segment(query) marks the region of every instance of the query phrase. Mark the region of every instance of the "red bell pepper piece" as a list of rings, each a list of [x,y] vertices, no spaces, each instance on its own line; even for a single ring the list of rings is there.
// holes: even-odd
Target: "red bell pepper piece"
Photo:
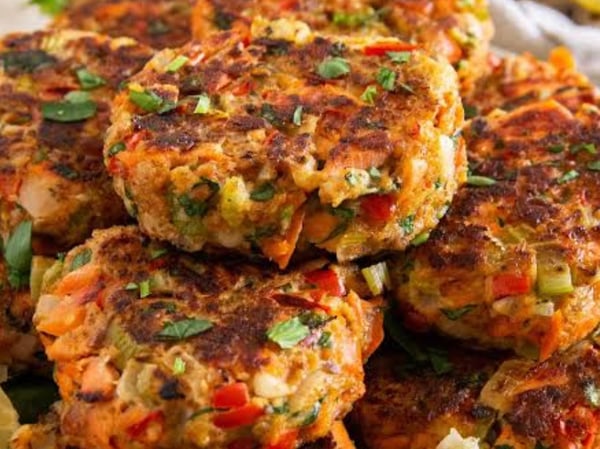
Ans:
[[[493,277],[492,282],[492,293],[495,300],[503,297],[528,293],[531,289],[531,280],[528,276],[519,274],[501,274]]]
[[[133,439],[139,440],[147,430],[152,423],[157,422],[162,424],[164,421],[164,414],[160,409],[155,411],[151,412],[147,415],[140,421],[130,426],[126,430],[127,434]]]
[[[412,51],[419,47],[415,45],[404,42],[382,42],[378,43],[364,47],[363,51],[365,55],[370,56],[381,56],[385,55],[389,52],[408,51]]]
[[[361,201],[361,211],[364,216],[370,223],[377,224],[384,224],[391,219],[396,208],[396,202],[394,196],[390,194],[385,194],[381,195],[377,194],[378,195],[369,195],[364,197]]]
[[[316,286],[321,290],[333,296],[344,296],[346,292],[342,281],[336,272],[330,269],[322,269],[306,273],[304,276],[307,282]]]
[[[213,395],[212,404],[215,408],[233,408],[245,406],[250,401],[247,385],[242,382],[236,383],[224,386],[216,390]]]
[[[241,407],[224,412],[219,413],[214,416],[213,422],[216,427],[223,429],[230,429],[250,425],[257,421],[265,412],[263,408],[251,403]]]

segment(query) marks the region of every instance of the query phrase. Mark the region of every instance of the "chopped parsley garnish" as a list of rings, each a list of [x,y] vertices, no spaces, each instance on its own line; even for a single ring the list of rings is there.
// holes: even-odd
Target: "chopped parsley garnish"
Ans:
[[[174,73],[176,72],[184,66],[189,60],[188,56],[183,55],[179,55],[170,62],[166,67],[166,71],[169,73]]]
[[[584,392],[586,399],[589,404],[595,408],[600,408],[600,391],[593,381],[585,382],[584,388]]]
[[[328,210],[329,213],[334,216],[340,218],[341,221],[327,237],[323,241],[327,241],[336,237],[340,235],[345,232],[349,225],[351,220],[356,216],[356,212],[352,209],[344,207],[340,207],[336,208],[330,207]]]
[[[139,285],[137,283],[131,282],[125,286],[125,290],[130,291],[138,290],[139,289]]]
[[[292,348],[310,335],[310,328],[306,325],[302,323],[299,317],[295,317],[293,318],[276,324],[269,329],[266,334],[268,339],[276,344],[283,349],[288,349]]]
[[[154,260],[158,259],[167,254],[168,254],[169,250],[165,248],[157,248],[155,249],[151,249],[150,252],[150,256],[152,260]]]
[[[364,91],[361,96],[361,100],[362,100],[371,105],[375,104],[375,101],[377,97],[378,92],[377,91],[377,87],[372,85],[367,87]]]
[[[308,414],[304,419],[301,424],[303,427],[311,425],[316,421],[318,417],[321,410],[322,400],[316,401],[312,408]]]
[[[271,183],[267,182],[260,185],[254,189],[250,195],[250,198],[254,201],[261,202],[265,202],[271,200],[275,195],[275,187]]]
[[[145,280],[141,282],[140,282],[139,286],[140,296],[141,299],[148,297],[151,293],[151,289],[150,280]]]
[[[397,64],[403,64],[409,62],[411,57],[411,53],[406,51],[389,51],[391,52],[387,52],[387,55],[391,61]]]
[[[86,248],[77,254],[73,259],[70,267],[70,271],[76,270],[86,265],[91,262],[92,256],[92,249]]]
[[[162,330],[155,337],[160,340],[177,341],[186,339],[200,334],[207,331],[213,327],[213,323],[211,321],[203,319],[184,319],[176,322],[166,322]]]
[[[345,59],[338,57],[331,57],[323,61],[317,68],[317,73],[323,78],[328,79],[332,79],[341,77],[346,75],[350,73],[351,69],[349,63]]]
[[[341,11],[337,11],[333,13],[332,22],[336,25],[342,27],[353,28],[357,28],[365,25],[377,17],[377,15],[371,11],[353,13]]]
[[[319,347],[324,348],[331,348],[332,344],[331,340],[332,336],[331,332],[325,331],[321,334],[321,335],[317,343]]]
[[[109,157],[115,156],[117,154],[123,151],[125,151],[126,147],[125,143],[123,142],[118,142],[114,144],[109,148],[107,154],[108,152]]]
[[[173,363],[172,371],[173,375],[178,376],[179,376],[185,373],[186,367],[186,362],[180,357],[176,357]]]
[[[61,12],[67,5],[69,0],[29,0],[29,3],[33,5],[37,5],[43,14],[54,16]]]
[[[206,94],[199,94],[197,104],[194,110],[194,114],[206,114],[210,111],[211,105],[211,101],[210,97]]]
[[[494,179],[489,177],[483,176],[471,175],[473,176],[468,176],[467,180],[467,184],[471,186],[482,187],[487,187],[495,185],[498,182]]]
[[[430,232],[424,232],[415,237],[410,243],[413,246],[419,246],[425,243],[429,240],[430,236]]]
[[[475,305],[469,305],[456,309],[441,309],[442,313],[451,321],[456,321],[458,320],[472,311],[478,306]]]
[[[8,51],[0,54],[0,59],[6,72],[12,75],[22,73],[31,73],[40,68],[53,64],[57,62],[56,58],[42,50],[28,50],[26,51]]]
[[[557,180],[558,184],[564,184],[574,180],[579,177],[579,172],[575,170],[570,170],[564,174]]]
[[[582,151],[586,151],[590,154],[594,155],[598,154],[598,150],[595,144],[593,143],[582,143],[578,144],[575,144],[570,147],[570,151],[572,154],[576,154]]]
[[[183,194],[177,198],[177,203],[181,206],[188,217],[202,217],[206,214],[208,210],[208,206],[207,201],[201,201],[193,199],[187,194]]]
[[[293,124],[297,126],[301,126],[302,125],[303,111],[303,106],[297,106],[294,111],[293,116]]]
[[[155,112],[161,114],[172,110],[177,106],[174,102],[164,99],[155,93],[149,90],[139,91],[130,89],[129,94],[129,99],[135,104],[143,110],[147,112]]]
[[[106,81],[101,77],[91,72],[84,68],[76,70],[76,75],[80,84],[81,88],[85,90],[92,90],[102,86],[106,84]]]
[[[596,161],[588,163],[587,168],[592,171],[600,171],[600,161]]]
[[[3,253],[8,269],[8,280],[10,285],[14,288],[19,288],[28,285],[29,281],[29,275],[31,267],[32,253],[31,241],[32,229],[32,221],[24,221],[17,226],[8,239],[4,247]]]
[[[405,83],[399,83],[399,86],[405,91],[411,94],[415,94],[415,92],[413,88],[409,85]]]
[[[84,120],[95,116],[97,109],[96,103],[90,98],[89,93],[80,91],[73,91],[64,96],[63,101],[55,102],[46,102],[41,105],[42,116],[48,120],[65,123],[76,122]]]
[[[399,221],[399,224],[402,229],[403,230],[405,235],[411,234],[414,230],[414,227],[415,215],[409,215]]]
[[[394,91],[395,87],[397,76],[395,72],[386,67],[382,67],[376,76],[376,80],[383,89],[387,91]]]
[[[558,154],[564,151],[564,145],[560,144],[556,144],[558,145],[552,145],[548,147],[548,151],[554,154]]]
[[[464,108],[465,116],[466,119],[471,119],[479,115],[480,113],[479,109],[475,106],[467,105],[469,104],[464,104]]]
[[[274,126],[279,126],[283,124],[277,113],[275,109],[272,104],[266,103],[261,105],[260,116],[266,120]]]

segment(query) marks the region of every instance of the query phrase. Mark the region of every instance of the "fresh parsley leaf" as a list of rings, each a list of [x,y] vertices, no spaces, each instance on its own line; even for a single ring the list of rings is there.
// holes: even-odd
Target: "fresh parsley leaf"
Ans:
[[[303,427],[312,425],[317,419],[321,410],[322,400],[320,400],[316,402],[315,403],[309,412],[304,419],[301,424]]]
[[[145,280],[141,282],[140,282],[139,286],[140,294],[140,298],[142,299],[147,297],[150,296],[151,292],[150,280]]]
[[[498,182],[494,179],[489,177],[473,175],[472,176],[468,176],[467,180],[467,184],[471,186],[482,187],[486,187],[495,185]]]
[[[283,349],[288,349],[292,348],[302,341],[310,334],[310,328],[306,325],[302,323],[299,317],[295,317],[293,318],[276,324],[269,329],[266,334],[268,339],[276,344]]]
[[[554,154],[558,154],[564,151],[565,147],[565,146],[561,144],[556,144],[558,145],[552,145],[548,147],[548,151]]]
[[[600,161],[595,161],[594,162],[590,162],[587,166],[588,170],[595,171],[600,171]]]
[[[82,121],[95,116],[97,110],[97,106],[95,102],[91,100],[88,92],[74,91],[69,93],[65,96],[63,101],[42,103],[41,108],[42,116],[47,120],[66,123]]]
[[[169,73],[174,73],[176,72],[184,66],[189,60],[188,56],[183,55],[179,55],[171,61],[166,67],[166,71]]]
[[[180,357],[176,357],[173,363],[172,371],[173,375],[178,376],[179,376],[185,373],[186,367],[186,362]]]
[[[333,79],[341,77],[346,75],[350,73],[351,69],[349,63],[345,59],[338,57],[331,57],[321,62],[317,68],[317,72],[322,78],[329,79]]]
[[[202,94],[198,96],[198,101],[196,106],[194,110],[194,114],[206,114],[210,111],[211,107],[211,101],[210,97],[206,94]]]
[[[592,155],[594,155],[598,154],[598,150],[595,144],[593,143],[578,143],[580,144],[575,144],[570,146],[570,151],[572,154],[576,154],[582,151],[585,151]]]
[[[480,113],[479,109],[475,106],[467,105],[469,104],[464,104],[464,108],[465,118],[467,119],[471,119],[479,115]]]
[[[430,232],[423,232],[415,237],[410,243],[413,246],[419,246],[425,243],[429,240],[430,236]]]
[[[455,309],[441,309],[442,313],[451,321],[456,321],[469,313],[474,310],[478,306],[474,305],[468,305],[461,308]]]
[[[186,193],[178,197],[177,200],[178,204],[181,206],[188,217],[201,217],[205,216],[208,210],[208,205],[206,201],[200,201],[193,199]]]
[[[575,170],[570,170],[561,176],[557,181],[558,184],[564,184],[574,180],[579,177],[579,172]]]
[[[411,53],[407,51],[389,51],[391,52],[387,52],[387,56],[389,57],[391,61],[397,64],[403,64],[409,62],[411,57]]]
[[[211,321],[203,319],[185,319],[175,322],[169,322],[165,323],[164,327],[156,336],[157,340],[178,341],[183,340],[200,334],[207,331],[213,327],[213,323]]]
[[[67,5],[69,0],[30,0],[29,2],[30,4],[38,6],[42,13],[53,16],[59,14]]]
[[[395,88],[397,76],[395,72],[385,67],[381,67],[376,77],[377,81],[384,90],[389,91],[393,91]]]
[[[321,335],[317,343],[319,347],[326,348],[331,348],[332,344],[331,340],[332,336],[331,332],[325,331],[321,334]]]
[[[378,92],[376,86],[370,85],[364,91],[361,96],[361,100],[362,100],[371,105],[375,104],[375,101],[377,97]]]
[[[146,90],[143,91],[131,90],[129,92],[129,99],[136,105],[146,112],[151,112],[164,113],[175,108],[176,106],[173,102],[167,101],[152,91]]]
[[[109,157],[112,157],[121,152],[126,150],[126,146],[124,142],[118,142],[114,144],[108,149],[107,153]]]
[[[77,254],[73,259],[70,267],[70,271],[76,270],[86,265],[91,261],[92,257],[92,251],[90,248],[86,248]]]
[[[376,18],[377,18],[377,15],[371,11],[353,13],[342,11],[336,11],[333,13],[332,22],[336,25],[342,27],[353,28],[357,28],[365,25]]]
[[[102,86],[106,84],[106,81],[101,77],[89,71],[85,68],[81,68],[76,71],[76,75],[80,84],[81,88],[85,90],[92,90]]]
[[[414,227],[415,215],[409,215],[399,221],[399,224],[402,229],[403,230],[405,235],[409,235],[410,234],[414,231]]]
[[[9,270],[8,278],[10,285],[14,288],[18,288],[28,285],[29,281],[29,275],[31,267],[32,253],[31,241],[32,231],[32,221],[24,221],[17,226],[8,239],[4,247],[4,257]]]
[[[275,187],[271,183],[267,182],[260,185],[255,188],[250,195],[250,198],[254,201],[261,202],[265,202],[270,200],[274,197],[276,192]]]

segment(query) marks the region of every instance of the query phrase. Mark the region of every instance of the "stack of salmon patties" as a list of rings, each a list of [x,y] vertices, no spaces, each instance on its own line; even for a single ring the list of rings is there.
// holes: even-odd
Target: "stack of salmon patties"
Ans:
[[[0,46],[2,111],[0,133],[0,230],[4,243],[0,319],[0,361],[14,374],[41,364],[35,354],[42,347],[62,399],[38,422],[20,427],[9,444],[12,449],[266,449],[441,448],[595,448],[600,389],[600,359],[593,335],[600,318],[597,294],[600,119],[598,92],[574,67],[567,51],[558,49],[547,63],[527,55],[500,59],[488,49],[493,30],[485,1],[439,0],[373,1],[167,0],[71,0],[46,31],[6,36]]]

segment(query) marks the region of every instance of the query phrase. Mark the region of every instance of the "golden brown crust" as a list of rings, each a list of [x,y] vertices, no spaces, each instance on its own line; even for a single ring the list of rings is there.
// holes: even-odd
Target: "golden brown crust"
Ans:
[[[65,30],[61,31],[46,31],[29,34],[15,34],[4,37],[0,43],[0,119],[2,123],[0,134],[0,235],[6,240],[14,228],[23,221],[33,220],[35,253],[54,253],[80,242],[88,236],[93,228],[106,226],[124,221],[125,212],[118,202],[102,164],[103,137],[109,122],[109,104],[122,81],[139,69],[151,55],[150,50],[127,39],[112,40],[96,34]],[[47,116],[43,111],[49,103],[66,101],[65,96],[72,92],[84,90],[76,74],[82,69],[102,79],[102,83],[79,94],[94,110],[91,117],[66,123]]]
[[[115,228],[96,232],[91,240],[70,252],[40,300],[34,321],[51,360],[57,361],[55,375],[65,406],[60,416],[63,436],[84,447],[135,447],[144,443],[147,447],[224,448],[243,440],[273,444],[286,439],[300,443],[313,441],[328,434],[334,420],[342,418],[364,390],[362,380],[363,315],[367,309],[355,293],[345,291],[343,272],[333,267],[279,274],[270,268],[184,255],[150,241],[133,228]],[[219,404],[214,396],[221,388],[234,385],[250,393],[246,403],[233,407]],[[277,325],[291,322],[303,333],[284,348],[267,334]],[[190,334],[178,327],[190,321],[209,320],[211,327]],[[165,333],[177,329],[179,333],[168,338]],[[182,372],[174,373],[176,364],[183,365]],[[322,284],[323,275],[330,281]]]
[[[106,147],[106,161],[118,191],[146,233],[193,252],[207,246],[231,248],[248,253],[258,250],[285,268],[297,244],[306,242],[336,253],[339,260],[349,260],[385,249],[403,249],[417,236],[434,226],[464,175],[464,153],[461,139],[450,139],[462,122],[461,106],[452,69],[414,49],[406,63],[395,64],[380,49],[407,45],[392,39],[331,39],[312,34],[303,23],[284,20],[276,22],[255,21],[251,43],[232,32],[217,34],[202,43],[192,43],[177,51],[165,51],[155,57],[116,100]],[[164,111],[146,112],[131,100],[137,96],[156,96]],[[179,69],[169,73],[168,66],[180,56],[187,58]],[[376,79],[382,69],[387,75],[386,90]],[[120,144],[124,150],[111,155],[112,146]],[[372,99],[365,99],[364,91],[375,89]],[[401,220],[408,220],[411,226],[401,226]],[[331,69],[343,71],[332,77]]]
[[[600,114],[593,106],[584,107],[575,115],[553,100],[524,106],[508,113],[499,112],[473,120],[465,131],[469,150],[473,184],[460,190],[448,214],[426,244],[414,250],[402,264],[397,297],[408,319],[432,326],[447,334],[488,346],[513,349],[522,354],[545,359],[556,350],[565,348],[582,339],[597,326],[600,316],[597,278],[599,225],[596,211],[600,205],[598,159],[600,144]]]
[[[70,0],[65,9],[54,21],[53,27],[78,29],[100,33],[114,37],[127,36],[135,39],[139,42],[157,49],[181,46],[191,39],[191,17],[193,1],[189,0],[80,0]]]

